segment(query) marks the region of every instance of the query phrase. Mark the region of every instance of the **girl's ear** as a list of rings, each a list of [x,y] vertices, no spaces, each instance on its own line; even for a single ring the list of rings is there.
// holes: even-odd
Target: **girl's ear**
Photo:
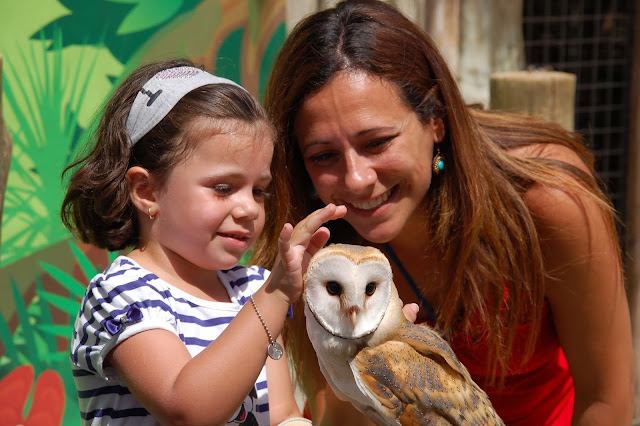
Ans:
[[[153,186],[152,174],[147,170],[139,166],[134,166],[129,169],[126,175],[130,199],[139,211],[145,215],[155,215],[154,211],[157,211],[155,192]]]

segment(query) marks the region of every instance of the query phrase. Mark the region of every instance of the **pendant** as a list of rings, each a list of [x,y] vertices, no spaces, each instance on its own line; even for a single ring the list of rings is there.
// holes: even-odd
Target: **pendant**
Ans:
[[[283,353],[283,348],[278,342],[274,341],[268,345],[268,353],[269,357],[275,360],[279,360],[282,357]]]

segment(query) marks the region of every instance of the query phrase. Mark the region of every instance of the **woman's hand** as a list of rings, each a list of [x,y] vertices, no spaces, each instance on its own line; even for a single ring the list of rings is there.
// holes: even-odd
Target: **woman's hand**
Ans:
[[[411,323],[415,323],[419,310],[419,306],[415,303],[409,303],[411,304],[404,305],[402,309],[404,315]]]
[[[346,207],[329,204],[321,209],[314,211],[294,227],[288,223],[284,226],[279,239],[279,254],[272,270],[269,285],[280,292],[287,303],[291,303],[297,300],[301,295],[303,286],[302,281],[303,275],[312,256],[325,245],[330,235],[328,228],[322,226],[325,222],[343,217],[346,213]]]

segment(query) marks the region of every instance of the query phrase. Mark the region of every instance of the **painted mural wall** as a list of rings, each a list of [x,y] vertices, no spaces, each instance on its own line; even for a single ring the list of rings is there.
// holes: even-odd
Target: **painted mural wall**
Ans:
[[[0,55],[2,59],[2,113],[13,142],[0,228],[0,424],[77,425],[80,420],[69,360],[69,342],[75,317],[89,279],[108,265],[117,254],[89,247],[75,240],[62,225],[59,214],[64,188],[60,174],[83,144],[96,114],[122,78],[143,63],[178,56],[189,58],[209,71],[240,83],[260,99],[274,58],[285,38],[285,0],[22,0],[18,2],[0,1]]]

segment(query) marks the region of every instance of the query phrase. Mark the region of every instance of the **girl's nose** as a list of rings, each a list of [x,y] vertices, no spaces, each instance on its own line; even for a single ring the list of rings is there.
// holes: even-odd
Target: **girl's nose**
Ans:
[[[259,216],[260,212],[262,208],[261,204],[257,201],[252,191],[248,196],[239,197],[232,211],[232,215],[237,219],[244,218],[252,220],[256,220]]]
[[[357,192],[369,189],[374,185],[377,179],[377,175],[374,169],[372,168],[369,160],[354,152],[352,152],[346,156],[346,163],[344,181],[345,189],[353,192]]]

